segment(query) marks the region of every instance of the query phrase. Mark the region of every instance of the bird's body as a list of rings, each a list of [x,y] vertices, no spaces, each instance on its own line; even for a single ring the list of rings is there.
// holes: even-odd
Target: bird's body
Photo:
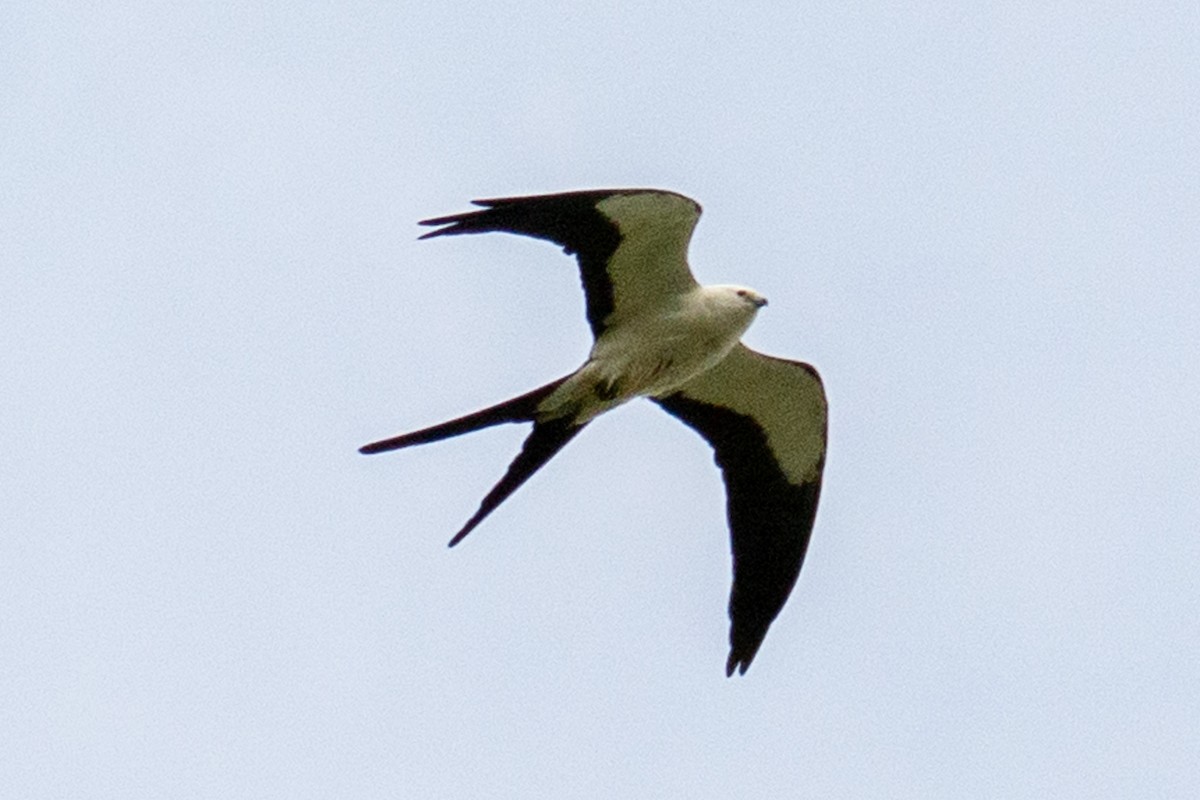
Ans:
[[[796,581],[815,517],[825,450],[826,406],[820,379],[809,365],[765,356],[740,344],[740,338],[766,300],[752,290],[737,286],[700,286],[686,264],[687,245],[701,208],[693,201],[675,193],[652,190],[610,190],[479,201],[484,210],[424,221],[442,227],[424,237],[493,231],[506,231],[551,240],[578,257],[587,303],[587,314],[595,339],[587,360],[573,373],[512,400],[439,425],[364,446],[362,452],[373,453],[430,442],[505,422],[533,422],[533,430],[504,477],[483,500],[478,511],[450,541],[456,544],[595,417],[636,397],[648,397],[703,435],[713,447],[726,481],[735,575],[730,603],[731,649],[726,672],[745,671]]]
[[[751,290],[740,287],[698,285],[670,298],[662,307],[648,308],[606,328],[595,342],[586,362],[538,406],[539,418],[551,419],[567,416],[579,425],[622,403],[637,397],[660,397],[675,391],[697,375],[711,369],[736,345],[765,301]]]

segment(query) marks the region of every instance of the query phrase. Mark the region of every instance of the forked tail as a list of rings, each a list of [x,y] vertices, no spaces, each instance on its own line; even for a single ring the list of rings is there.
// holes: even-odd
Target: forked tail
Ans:
[[[458,543],[572,439],[587,423],[577,424],[568,418],[540,422],[535,418],[538,404],[565,381],[564,377],[523,395],[468,415],[424,429],[368,444],[360,448],[360,453],[373,454],[441,440],[503,423],[534,421],[534,427],[503,477],[484,498],[478,510],[448,544],[452,547]]]
[[[534,428],[523,444],[522,449],[510,465],[504,476],[484,498],[475,514],[449,542],[450,547],[455,546],[531,476],[546,463],[574,437],[587,423],[575,424],[567,420],[556,420],[546,423],[535,423]]]
[[[567,379],[564,377],[520,396],[467,415],[417,431],[368,444],[360,448],[359,453],[374,454],[437,441],[500,424],[533,421],[538,404]]]

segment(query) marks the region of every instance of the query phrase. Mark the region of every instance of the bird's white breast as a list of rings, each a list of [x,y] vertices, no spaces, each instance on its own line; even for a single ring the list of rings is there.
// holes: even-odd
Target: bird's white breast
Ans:
[[[541,405],[547,416],[572,415],[580,423],[637,396],[665,396],[721,361],[737,343],[754,318],[757,308],[732,293],[728,287],[697,287],[678,295],[668,307],[653,309],[610,326],[596,341],[587,362]]]

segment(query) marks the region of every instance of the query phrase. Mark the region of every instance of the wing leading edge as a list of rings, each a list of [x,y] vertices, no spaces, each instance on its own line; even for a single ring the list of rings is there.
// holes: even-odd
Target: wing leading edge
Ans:
[[[799,575],[815,519],[824,462],[827,433],[827,408],[822,384],[815,370],[807,364],[769,357],[739,345],[722,362],[669,396],[654,399],[662,407],[702,435],[714,449],[715,461],[722,471],[727,493],[727,511],[733,558],[733,585],[729,602],[731,651],[726,666],[727,675],[746,672],[770,626],[785,603]]]
[[[493,232],[507,232],[550,241],[576,256],[586,299],[587,318],[594,337],[600,337],[612,315],[664,302],[670,297],[696,284],[685,261],[688,242],[701,210],[696,202],[679,194],[657,190],[592,190],[549,195],[473,200],[482,210],[422,220],[422,226],[443,226],[420,237],[424,239],[440,236]]]

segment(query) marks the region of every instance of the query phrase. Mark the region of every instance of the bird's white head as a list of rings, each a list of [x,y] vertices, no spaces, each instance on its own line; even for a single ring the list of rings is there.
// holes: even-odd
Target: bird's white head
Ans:
[[[717,326],[726,330],[736,340],[751,325],[759,310],[767,304],[767,300],[755,291],[746,287],[733,285],[715,285],[702,287],[703,304],[706,309],[705,313]]]
[[[744,313],[748,311],[752,315],[768,303],[767,299],[754,290],[743,286],[729,285],[706,286],[711,296],[730,309],[738,309]]]
[[[744,287],[733,287],[735,291],[736,296],[753,306],[756,311],[767,305],[768,303],[767,299],[752,289]]]

